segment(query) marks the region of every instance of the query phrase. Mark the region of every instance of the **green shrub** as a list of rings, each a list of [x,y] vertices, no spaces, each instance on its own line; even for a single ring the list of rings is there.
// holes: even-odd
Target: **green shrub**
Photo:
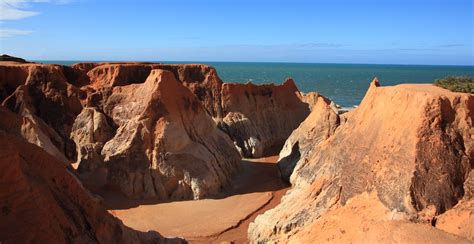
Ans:
[[[448,76],[448,77],[441,79],[436,80],[434,83],[437,86],[447,89],[451,91],[456,92],[474,93],[474,77],[460,76]]]

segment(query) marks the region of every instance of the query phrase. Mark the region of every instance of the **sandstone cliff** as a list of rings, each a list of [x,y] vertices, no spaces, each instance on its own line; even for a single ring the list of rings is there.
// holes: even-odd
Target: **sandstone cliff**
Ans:
[[[72,163],[86,182],[89,174],[105,168],[108,173],[108,184],[117,185],[127,196],[135,198],[149,198],[174,199],[199,198],[215,194],[228,182],[231,176],[239,167],[240,156],[228,136],[219,130],[197,96],[175,79],[179,77],[191,84],[194,76],[200,76],[188,70],[201,70],[201,65],[187,66],[169,65],[163,70],[161,64],[143,63],[83,63],[68,67],[59,65],[25,64],[13,62],[2,62],[0,66],[0,88],[3,107],[23,116],[15,121],[2,120],[9,125],[9,130],[21,134],[26,140],[39,146],[66,164]],[[178,73],[173,73],[165,70],[173,68]]]
[[[239,156],[235,146],[247,157],[260,157],[280,149],[288,136],[309,113],[310,106],[304,102],[293,81],[288,79],[282,86],[268,85],[238,84],[223,83],[213,68],[205,65],[169,65],[153,63],[79,63],[71,67],[30,63],[2,62],[0,66],[0,93],[3,106],[23,117],[24,121],[9,129],[22,132],[27,141],[42,147],[49,153],[67,164],[72,164],[86,181],[89,174],[105,168],[108,173],[108,184],[117,185],[128,196],[134,198],[148,198],[173,199],[200,198],[214,194],[225,185],[238,167]],[[216,129],[221,128],[227,135]]]
[[[76,73],[75,84],[91,89],[87,104],[100,107],[104,105],[99,102],[104,101],[103,97],[111,93],[110,87],[126,85],[136,83],[143,83],[149,74],[151,69],[158,69],[167,70],[173,73],[176,79],[189,89],[196,95],[208,112],[225,132],[231,137],[243,156],[250,157],[260,157],[278,152],[291,132],[309,115],[311,99],[304,99],[300,94],[294,82],[290,79],[280,86],[270,85],[261,85],[224,83],[219,77],[215,69],[206,65],[187,64],[183,65],[139,63],[80,63],[72,66]]]
[[[76,155],[74,142],[68,138],[75,118],[82,110],[81,99],[85,96],[84,92],[69,83],[64,71],[64,66],[35,64],[1,63],[0,68],[0,89],[3,90],[2,105],[14,112],[28,119],[43,129],[47,136],[60,152],[64,154],[67,159],[74,160]]]
[[[331,105],[330,100],[318,94],[314,93],[309,96],[306,96],[306,98],[310,97],[312,106],[312,110],[308,117],[302,122],[298,128],[293,131],[286,141],[283,148],[280,152],[278,162],[278,166],[280,170],[281,176],[284,180],[289,182],[290,177],[296,165],[303,163],[311,153],[314,148],[321,142],[333,135],[336,129],[340,124],[340,119],[336,110]]]
[[[19,132],[12,130],[12,124],[16,127],[19,120],[30,124],[31,122],[7,110],[2,110],[0,129],[0,183],[2,187],[0,193],[1,210],[0,215],[0,242],[5,243],[141,243],[184,243],[182,239],[166,239],[156,232],[143,233],[131,229],[123,225],[121,221],[112,216],[100,203],[99,199],[94,197],[84,189],[75,176],[67,169],[65,164],[44,151],[43,149],[24,140]],[[7,121],[14,122],[11,124],[5,122]]]
[[[285,141],[291,133],[308,115],[310,111],[310,105],[302,101],[298,90],[293,80],[287,79],[282,85],[276,86],[272,84],[268,85],[240,84],[224,83],[222,87],[222,109],[224,117],[219,125],[228,133],[245,157],[261,157],[276,153],[281,149]]]
[[[470,94],[453,93],[430,85],[400,85],[392,87],[379,87],[378,81],[374,80],[360,106],[349,114],[346,123],[338,128],[335,133],[326,140],[321,142],[315,141],[314,147],[303,160],[299,160],[290,179],[293,187],[283,199],[280,205],[258,217],[249,229],[249,237],[251,241],[307,241],[329,231],[321,231],[334,211],[346,211],[352,201],[363,193],[376,196],[361,208],[361,225],[355,225],[356,230],[363,234],[373,228],[406,234],[418,228],[399,227],[419,222],[436,225],[436,216],[455,206],[463,197],[467,197],[468,180],[474,161],[474,95]],[[343,215],[338,219],[332,220],[337,232],[331,232],[334,238],[342,237],[347,229],[336,227],[343,224]],[[375,204],[380,204],[385,214],[378,215],[373,218],[367,215]],[[453,241],[452,236],[428,226],[428,231],[438,233],[441,237],[440,241]],[[347,241],[362,240],[355,237]],[[417,239],[400,239],[406,241],[414,241]],[[398,225],[391,220],[401,221]],[[373,239],[380,242],[385,239]],[[300,136],[299,140],[307,140]]]
[[[220,188],[227,183],[232,175],[239,167],[240,157],[229,138],[219,130],[200,102],[189,90],[176,80],[171,72],[157,69],[152,70],[145,83],[119,87],[115,87],[111,95],[104,104],[104,112],[118,128],[112,138],[104,144],[101,153],[108,168],[111,182],[119,185],[123,192],[129,196],[144,198],[152,197],[180,199],[199,198],[216,194]]]

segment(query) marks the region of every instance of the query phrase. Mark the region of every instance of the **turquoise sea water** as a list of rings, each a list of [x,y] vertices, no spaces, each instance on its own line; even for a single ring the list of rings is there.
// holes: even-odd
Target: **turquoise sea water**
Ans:
[[[221,79],[227,82],[246,82],[250,81],[257,84],[268,83],[281,84],[286,78],[291,77],[294,79],[299,89],[304,92],[316,91],[328,97],[332,100],[344,107],[351,107],[359,104],[365,94],[370,82],[374,77],[378,77],[381,85],[392,85],[404,83],[431,83],[436,79],[451,75],[474,76],[474,66],[439,66],[417,65],[385,65],[363,64],[320,64],[298,63],[268,63],[206,62],[162,62],[165,63],[201,63],[208,64],[215,67]],[[52,63],[69,65],[79,61],[38,61],[45,63]]]

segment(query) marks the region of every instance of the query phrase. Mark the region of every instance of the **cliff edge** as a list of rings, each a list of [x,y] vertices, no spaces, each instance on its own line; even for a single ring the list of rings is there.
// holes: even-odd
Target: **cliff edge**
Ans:
[[[455,237],[431,226],[437,226],[436,219],[448,210],[460,204],[468,203],[472,197],[472,170],[474,163],[474,94],[456,93],[431,85],[400,85],[389,87],[380,87],[378,81],[374,80],[362,102],[358,108],[350,112],[345,123],[335,130],[335,133],[326,140],[313,140],[314,148],[297,162],[290,179],[293,187],[283,198],[282,202],[275,208],[256,218],[249,228],[249,239],[254,242],[265,241],[288,241],[315,240],[325,233],[332,233],[335,240],[358,241],[365,232],[375,230],[374,238],[385,237],[390,239],[372,239],[376,241],[391,240],[386,234],[377,237],[377,229],[391,233],[404,233],[399,241],[416,241],[406,231],[412,231],[424,228],[419,232],[439,237],[441,241],[452,241]],[[341,239],[348,230],[344,226],[344,219],[351,217],[342,213],[355,203],[354,210],[360,206],[357,217],[361,222],[353,227],[352,239]],[[380,213],[371,216],[372,206],[380,206]],[[322,231],[329,220],[335,229]],[[301,128],[309,132],[313,127]],[[337,211],[339,217],[330,217]],[[413,223],[426,223],[422,227]],[[472,240],[472,236],[464,235]],[[305,134],[301,131],[300,138]]]

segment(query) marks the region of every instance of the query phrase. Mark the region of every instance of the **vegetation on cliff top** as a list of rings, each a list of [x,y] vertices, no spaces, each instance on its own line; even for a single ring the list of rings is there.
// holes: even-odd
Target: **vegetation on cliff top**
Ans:
[[[455,92],[457,92],[474,93],[474,77],[460,76],[449,76],[442,79],[439,79],[434,82],[435,85],[449,90]]]

